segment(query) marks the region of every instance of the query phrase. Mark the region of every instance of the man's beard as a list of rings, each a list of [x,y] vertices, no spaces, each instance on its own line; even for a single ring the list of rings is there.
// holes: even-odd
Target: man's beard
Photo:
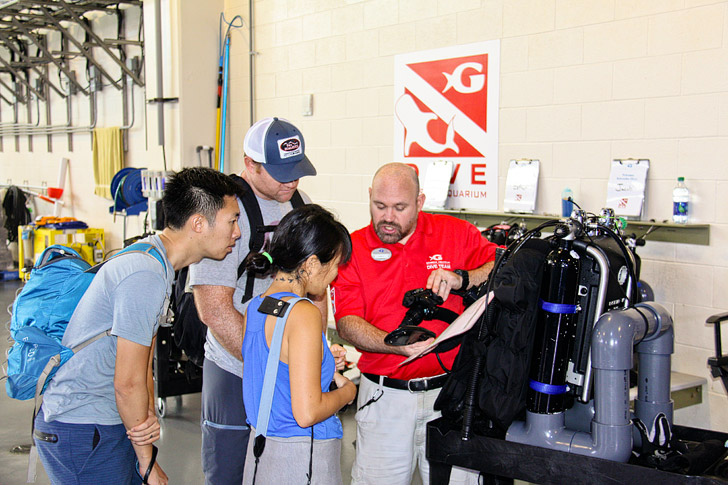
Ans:
[[[398,242],[405,236],[404,232],[399,224],[392,222],[387,223],[382,221],[377,224],[375,228],[375,232],[381,241],[382,242],[388,244],[393,244]],[[381,230],[381,226],[389,226],[395,229],[395,232],[391,233],[387,233]]]

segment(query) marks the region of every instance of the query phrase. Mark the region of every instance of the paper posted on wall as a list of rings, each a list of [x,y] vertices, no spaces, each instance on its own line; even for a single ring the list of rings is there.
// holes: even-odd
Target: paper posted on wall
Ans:
[[[453,169],[453,165],[452,161],[446,160],[438,160],[430,163],[427,169],[424,182],[422,184],[422,189],[426,197],[424,205],[424,209],[444,209],[447,200],[449,187]]]
[[[649,159],[614,159],[612,163],[607,191],[606,207],[613,208],[616,215],[639,219],[642,213],[644,205],[647,173],[650,165]]]
[[[529,159],[521,159],[519,160],[511,160],[509,166],[506,181],[504,204],[504,211],[508,212],[523,213],[534,213],[538,186],[538,181],[540,165],[539,160]]]
[[[399,364],[400,367],[430,352],[442,342],[466,332],[472,328],[486,309],[488,304],[492,299],[495,293],[491,292],[477,300],[472,304],[459,316],[427,347],[417,354],[411,356]]]

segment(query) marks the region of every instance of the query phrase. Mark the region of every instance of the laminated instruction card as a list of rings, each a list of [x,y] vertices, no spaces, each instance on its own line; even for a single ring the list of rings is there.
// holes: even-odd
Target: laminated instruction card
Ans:
[[[447,200],[451,177],[452,177],[453,165],[452,161],[446,160],[432,161],[427,168],[424,183],[422,183],[422,189],[426,197],[424,205],[425,209],[441,210],[445,208],[445,204]]]
[[[641,216],[644,204],[647,173],[649,168],[649,159],[614,159],[612,163],[607,192],[606,207],[614,209],[616,215],[637,219]]]
[[[539,160],[529,159],[522,159],[520,160],[511,160],[509,166],[506,182],[504,205],[504,211],[508,212],[525,213],[533,213],[535,209],[540,164]]]

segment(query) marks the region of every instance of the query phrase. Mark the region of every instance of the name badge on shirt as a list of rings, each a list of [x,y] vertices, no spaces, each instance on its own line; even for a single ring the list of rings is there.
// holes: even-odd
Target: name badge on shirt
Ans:
[[[377,248],[371,251],[371,255],[372,259],[376,261],[385,261],[391,258],[392,254],[390,250],[385,248]]]

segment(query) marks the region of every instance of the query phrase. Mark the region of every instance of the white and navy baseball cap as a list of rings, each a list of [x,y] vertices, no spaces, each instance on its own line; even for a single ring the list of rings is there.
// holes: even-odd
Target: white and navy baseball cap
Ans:
[[[305,176],[316,175],[316,170],[305,155],[305,142],[300,130],[286,120],[274,117],[261,119],[252,126],[247,132],[244,139],[244,151],[246,155],[256,162],[261,163],[268,173],[277,181],[281,183],[291,182]]]

